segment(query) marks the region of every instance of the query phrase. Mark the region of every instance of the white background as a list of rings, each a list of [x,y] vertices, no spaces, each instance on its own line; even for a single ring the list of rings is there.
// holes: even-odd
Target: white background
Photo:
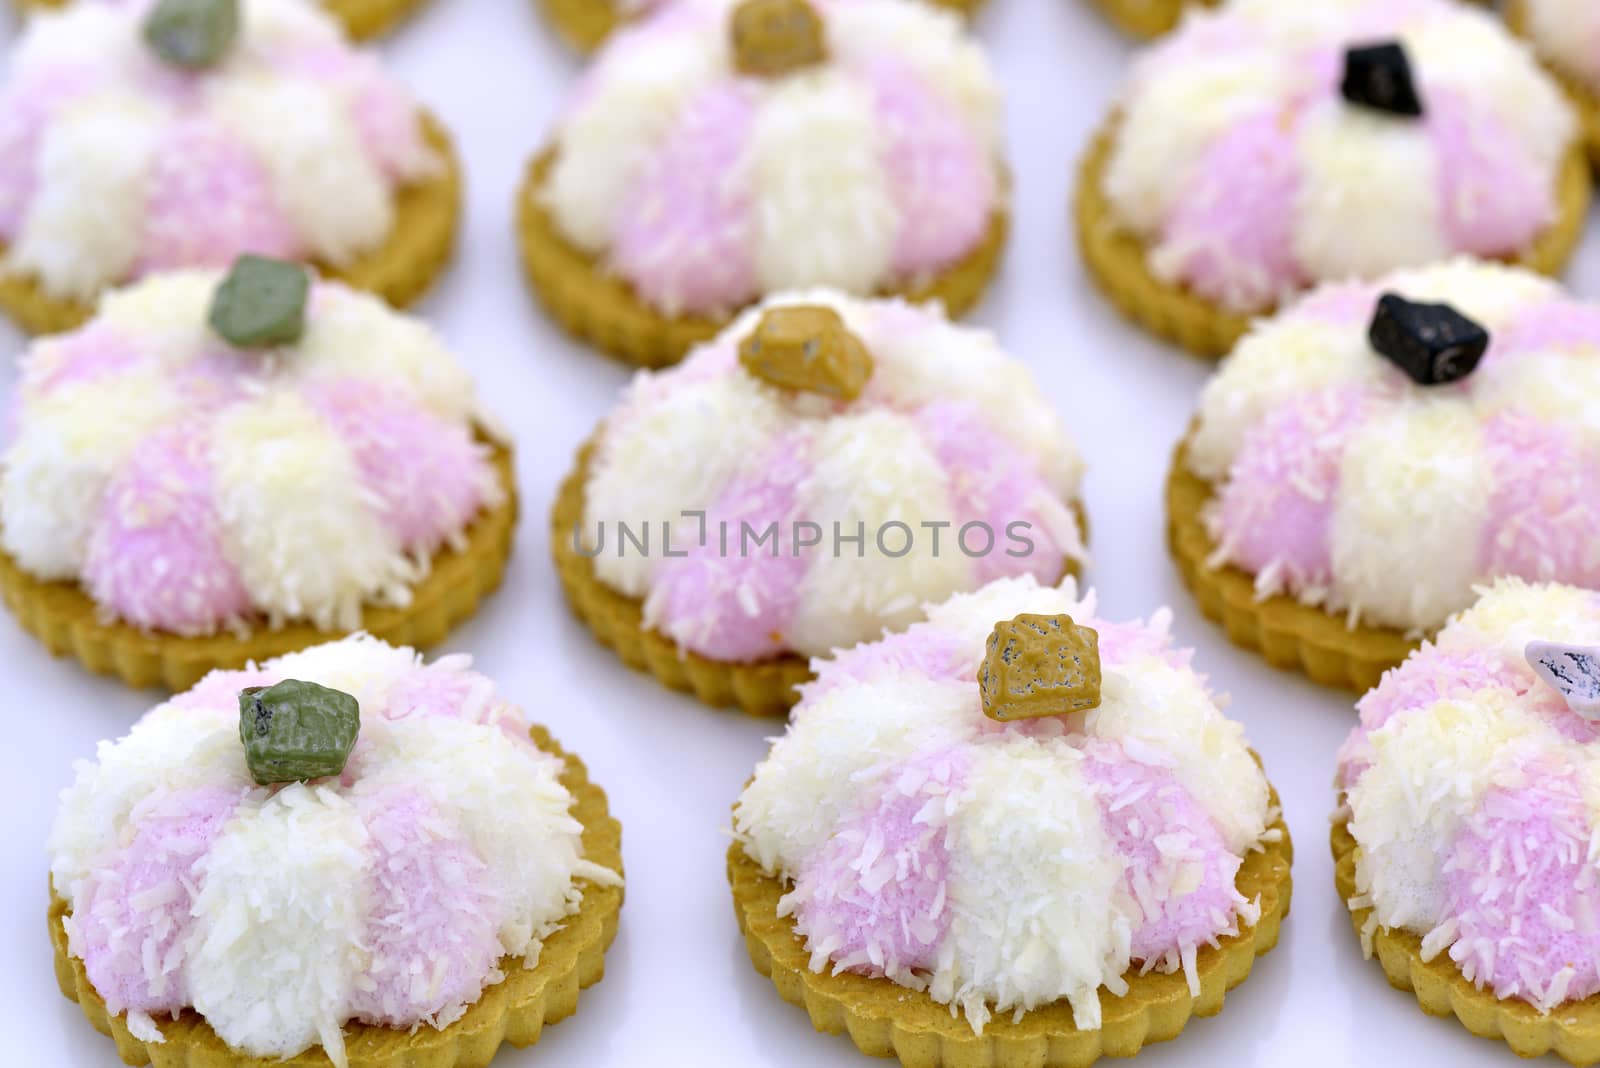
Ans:
[[[422,307],[476,374],[484,396],[514,432],[523,515],[506,584],[444,647],[476,654],[478,666],[585,760],[623,823],[628,897],[603,982],[582,994],[578,1013],[523,1052],[504,1048],[496,1066],[873,1065],[844,1038],[819,1034],[752,969],[735,926],[724,871],[729,806],[780,725],[708,709],[624,668],[567,614],[549,559],[547,508],[577,446],[612,404],[629,371],[567,339],[543,317],[524,287],[513,245],[512,194],[580,66],[549,32],[530,0],[438,0],[380,45],[400,75],[453,131],[466,169],[468,201],[457,260]],[[1183,429],[1208,366],[1147,338],[1118,319],[1092,287],[1076,257],[1067,210],[1076,161],[1114,90],[1133,47],[1078,0],[992,0],[976,23],[1005,85],[1017,200],[1014,229],[998,282],[976,316],[1030,366],[1088,458],[1094,582],[1108,618],[1134,617],[1171,604],[1180,642],[1198,646],[1197,665],[1226,693],[1281,794],[1297,849],[1293,909],[1279,945],[1228,998],[1223,1013],[1139,1054],[1143,1066],[1187,1065],[1508,1064],[1511,1052],[1421,1013],[1411,996],[1389,989],[1376,962],[1365,962],[1333,885],[1327,838],[1334,751],[1352,723],[1352,696],[1320,689],[1229,646],[1181,587],[1163,541],[1162,489],[1171,447]],[[156,698],[89,675],[70,660],[54,660],[0,612],[0,691],[9,818],[3,822],[3,906],[0,910],[0,1059],[8,1064],[114,1066],[115,1051],[56,990],[45,926],[48,832],[58,792],[100,738],[119,736]],[[1579,292],[1600,292],[1600,242],[1588,241],[1571,278]],[[0,325],[0,391],[9,398],[23,339]],[[15,18],[0,13],[0,47],[15,38]]]

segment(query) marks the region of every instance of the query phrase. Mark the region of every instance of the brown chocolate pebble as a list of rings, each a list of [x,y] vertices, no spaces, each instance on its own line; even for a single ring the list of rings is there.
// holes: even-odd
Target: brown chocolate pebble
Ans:
[[[837,312],[824,305],[791,305],[771,308],[763,313],[754,331],[741,342],[739,353],[741,365],[751,374],[781,388],[815,393],[847,402],[857,398],[872,375],[873,360],[858,337],[850,332]]]
[[[733,11],[731,24],[734,64],[739,73],[761,77],[778,77],[800,69],[822,63],[826,57],[824,29],[820,16],[807,0],[743,0]]]
[[[1070,616],[1024,614],[995,625],[978,676],[985,716],[1002,721],[1066,714],[1094,708],[1100,705],[1102,677],[1096,630],[1076,625]]]

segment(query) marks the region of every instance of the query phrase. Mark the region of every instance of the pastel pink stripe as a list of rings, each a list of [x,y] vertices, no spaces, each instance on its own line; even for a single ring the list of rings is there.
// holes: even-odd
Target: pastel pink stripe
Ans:
[[[440,717],[482,724],[494,723],[510,738],[521,744],[533,745],[521,715],[500,696],[489,679],[479,673],[436,661],[402,675],[392,681],[380,713],[387,719],[396,721],[419,717]]]
[[[1448,698],[1472,700],[1485,691],[1503,689],[1513,694],[1525,694],[1535,683],[1534,677],[1524,663],[1510,661],[1497,648],[1446,648],[1427,642],[1400,665],[1385,673],[1378,686],[1361,697],[1356,706],[1360,721],[1343,744],[1337,756],[1337,784],[1345,790],[1354,785],[1372,761],[1370,735],[1398,717]]]
[[[1126,862],[1122,885],[1133,902],[1158,903],[1154,911],[1143,914],[1131,937],[1131,958],[1138,962],[1159,961],[1188,947],[1210,943],[1231,925],[1242,901],[1233,881],[1241,861],[1228,850],[1219,829],[1201,804],[1182,787],[1168,770],[1134,761],[1114,742],[1094,738],[1085,747],[1084,773],[1100,806],[1102,823],[1113,850]],[[1163,849],[1181,852],[1189,875],[1199,874],[1193,890],[1174,892],[1178,872],[1164,871]]]
[[[370,871],[368,924],[361,945],[370,953],[364,982],[355,987],[350,1006],[351,1015],[363,1022],[401,1028],[476,999],[501,953],[497,932],[504,907],[490,881],[488,867],[463,839],[460,829],[442,814],[421,789],[399,785],[357,802],[369,836]]]
[[[830,658],[816,661],[816,679],[801,688],[803,699],[801,707],[817,701],[833,690],[846,686],[905,674],[932,681],[971,682],[976,678],[977,658],[982,652],[945,631],[926,624],[915,624],[906,630],[889,634],[878,640],[840,651]]]
[[[616,226],[612,265],[649,303],[669,313],[709,314],[729,311],[756,298],[758,286],[754,258],[754,208],[743,182],[747,170],[740,166],[755,115],[756,89],[742,81],[710,86],[691,99],[624,205]]]
[[[1575,771],[1556,758],[1542,755],[1521,770],[1525,786],[1489,789],[1448,851],[1442,870],[1447,914],[1458,922],[1458,933],[1449,956],[1480,984],[1492,988],[1498,997],[1535,1001],[1528,977],[1544,983],[1566,968],[1573,972],[1564,1000],[1581,1000],[1600,989],[1600,931],[1581,923],[1569,930],[1563,920],[1600,916],[1600,880],[1588,858],[1590,835],[1588,811]]]
[[[139,627],[185,633],[207,633],[226,620],[244,617],[250,608],[249,596],[223,545],[221,524],[211,486],[206,429],[186,426],[161,430],[140,444],[108,486],[88,544],[82,579],[94,600],[117,617]]]
[[[943,821],[924,816],[924,805],[960,788],[968,772],[969,757],[965,750],[951,746],[922,753],[904,765],[887,769],[859,811],[844,821],[826,844],[802,862],[790,900],[794,907],[795,928],[814,953],[828,946],[827,958],[860,975],[881,976],[889,972],[930,971],[937,965],[937,949],[952,921],[947,889],[951,862]]]
[[[693,540],[672,549],[687,556],[660,559],[646,611],[653,613],[661,630],[687,649],[721,661],[747,662],[778,654],[788,648],[787,633],[799,601],[799,589],[815,548],[796,555],[793,536],[799,489],[812,474],[803,432],[780,438],[766,457],[752,465],[750,474],[731,483],[707,509],[705,545]],[[776,522],[778,538],[758,547],[742,538],[743,523],[749,523],[755,538]],[[691,519],[685,533],[697,538],[697,524]],[[727,523],[727,545],[722,545],[722,523]]]
[[[1295,258],[1293,237],[1301,177],[1292,128],[1286,128],[1277,109],[1241,121],[1210,146],[1200,160],[1165,223],[1159,255],[1174,269],[1179,279],[1204,298],[1233,308],[1255,310],[1269,308],[1284,295],[1309,283]]]
[[[189,266],[225,267],[244,252],[288,259],[301,258],[305,251],[292,223],[278,206],[265,168],[242,142],[207,119],[193,118],[172,125],[154,156],[146,187],[146,212],[138,272],[143,273]]]
[[[1266,416],[1248,432],[1220,494],[1212,533],[1232,561],[1245,570],[1258,576],[1270,568],[1284,587],[1294,592],[1328,583],[1332,576],[1330,534],[1344,446],[1371,409],[1371,403],[1356,389],[1325,390],[1296,398]]]
[[[1554,218],[1553,194],[1548,176],[1524,152],[1517,138],[1495,115],[1452,90],[1425,85],[1426,111],[1424,119],[1436,153],[1440,218],[1453,249],[1486,257],[1509,255],[1528,246]]]
[[[65,386],[84,383],[129,369],[141,362],[145,355],[134,341],[99,319],[94,319],[77,330],[50,338],[35,345],[23,365],[24,391],[34,394],[45,394]]]
[[[883,164],[902,219],[891,262],[897,278],[916,279],[946,268],[961,260],[986,237],[996,201],[995,168],[986,148],[956,112],[936,96],[917,74],[885,52],[864,73],[874,95],[878,126],[885,139]]]
[[[104,72],[69,66],[38,70],[28,78],[6,89],[0,97],[0,239],[10,244],[18,237],[35,189],[37,160],[45,130],[53,117],[61,108],[103,84],[106,77]]]
[[[1491,346],[1480,365],[1480,373],[1501,361],[1522,355],[1560,353],[1600,355],[1600,305],[1559,297],[1549,302],[1522,309],[1511,322],[1491,334]]]
[[[139,818],[139,829],[133,839],[75,890],[73,920],[77,929],[72,948],[83,962],[91,984],[113,1012],[177,1013],[191,1002],[182,974],[187,936],[195,921],[190,910],[198,884],[194,864],[209,848],[247,790],[241,787],[216,786],[172,792]]]
[[[281,674],[252,668],[244,670],[216,670],[209,673],[190,689],[174,696],[170,701],[173,706],[199,712],[209,712],[235,717],[239,714],[238,695],[241,690],[248,687],[272,685],[281,680]]]
[[[1514,411],[1492,417],[1483,428],[1483,441],[1490,467],[1492,489],[1483,530],[1481,551],[1485,574],[1518,576],[1533,581],[1557,581],[1590,588],[1600,586],[1600,455],[1588,446],[1582,432]]]
[[[952,524],[942,540],[941,552],[962,552],[956,541],[961,527],[972,521],[986,524],[993,537],[992,551],[970,559],[977,583],[984,584],[999,578],[1031,574],[1048,584],[1058,582],[1066,562],[1065,554],[1052,538],[1040,515],[1041,503],[1052,500],[1052,492],[1039,471],[1020,449],[992,430],[987,417],[967,401],[937,401],[918,410],[912,417],[923,437],[948,474],[950,499],[955,514],[945,518]],[[1033,542],[1031,554],[1012,556],[1009,551],[1024,552],[1007,537],[1013,523],[1029,524],[1017,531]],[[982,548],[981,539],[971,547]]]
[[[464,530],[485,504],[493,479],[483,452],[466,425],[451,422],[423,409],[398,389],[354,377],[323,382],[306,392],[306,400],[323,416],[353,454],[365,488],[376,498],[381,520],[407,552],[434,552],[449,538]]]

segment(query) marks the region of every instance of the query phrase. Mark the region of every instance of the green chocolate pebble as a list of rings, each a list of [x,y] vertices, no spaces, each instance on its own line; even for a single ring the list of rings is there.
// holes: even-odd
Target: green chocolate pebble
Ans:
[[[342,773],[359,731],[359,704],[352,695],[311,682],[289,679],[268,687],[249,687],[239,691],[240,735],[251,777],[260,785],[309,780]]]
[[[166,63],[187,70],[203,70],[217,65],[229,51],[238,35],[239,23],[239,0],[160,0],[146,18],[143,28],[145,39],[153,51]]]
[[[252,255],[239,256],[214,295],[209,314],[210,326],[222,337],[234,346],[246,348],[294,343],[302,336],[310,281],[308,270],[301,265]]]

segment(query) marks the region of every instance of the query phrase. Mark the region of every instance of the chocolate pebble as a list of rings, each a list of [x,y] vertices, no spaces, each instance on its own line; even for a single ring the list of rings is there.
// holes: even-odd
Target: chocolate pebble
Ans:
[[[1003,721],[1065,714],[1095,708],[1100,704],[1102,677],[1096,630],[1076,625],[1069,615],[1022,615],[997,624],[990,636],[978,676],[984,712],[991,719]]]
[[[1422,102],[1418,95],[1405,49],[1398,40],[1347,48],[1341,91],[1344,98],[1351,103],[1395,115],[1415,117],[1423,114]]]
[[[1389,292],[1381,296],[1369,329],[1369,343],[1380,354],[1390,360],[1420,385],[1445,384],[1461,380],[1474,371],[1489,345],[1489,334],[1484,328],[1447,305],[1412,302]]]
[[[289,679],[268,687],[250,687],[239,691],[240,736],[251,777],[260,785],[310,780],[342,773],[359,732],[359,704],[352,695],[310,682]]]
[[[826,57],[824,29],[820,16],[807,0],[743,0],[733,11],[731,26],[734,64],[739,73],[761,77],[776,77],[823,62]]]
[[[1540,679],[1560,693],[1570,709],[1589,720],[1600,720],[1600,648],[1536,640],[1528,643],[1525,649],[1525,659]]]
[[[252,255],[244,255],[238,258],[215,294],[210,308],[209,321],[215,332],[237,347],[258,347],[293,343],[302,336],[310,281],[307,269],[300,265]]]
[[[873,362],[859,338],[849,331],[836,311],[824,305],[790,305],[771,308],[763,313],[755,329],[739,346],[740,363],[749,373],[783,389],[815,393],[839,400],[850,401],[858,397],[872,374]]]
[[[160,0],[144,20],[143,31],[147,44],[167,64],[191,71],[207,69],[217,65],[231,49],[239,30],[239,0]]]

